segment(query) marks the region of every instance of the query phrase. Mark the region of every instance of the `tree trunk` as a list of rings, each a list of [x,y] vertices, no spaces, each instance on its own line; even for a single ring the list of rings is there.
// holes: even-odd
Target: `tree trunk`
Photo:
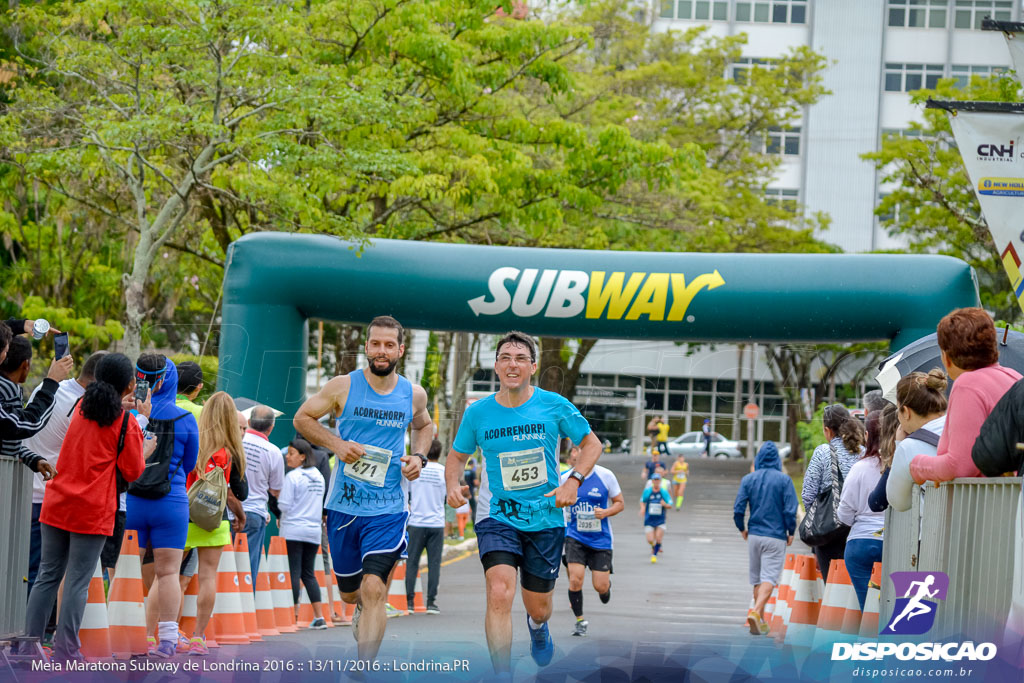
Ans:
[[[147,315],[147,304],[145,294],[145,286],[153,260],[152,241],[152,236],[149,231],[142,231],[135,249],[132,270],[125,280],[126,287],[125,296],[126,304],[124,346],[124,354],[133,360],[138,357],[141,347],[141,331],[143,322]]]
[[[338,325],[338,343],[334,346],[335,366],[335,375],[348,374],[356,369],[361,347],[360,340],[362,339],[363,329],[360,325]]]
[[[538,387],[557,393],[572,401],[581,371],[583,362],[596,343],[596,339],[581,339],[574,354],[569,346],[567,338],[541,337],[540,342]]]
[[[477,358],[480,344],[480,334],[473,334],[471,339],[469,333],[455,333],[455,363],[454,384],[452,394],[452,406],[449,414],[450,420],[446,434],[445,447],[451,448],[465,409],[467,396],[466,385],[478,368]]]

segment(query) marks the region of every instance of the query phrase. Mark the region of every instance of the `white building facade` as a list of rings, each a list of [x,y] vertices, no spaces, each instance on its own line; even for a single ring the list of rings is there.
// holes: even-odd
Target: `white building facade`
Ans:
[[[782,155],[782,163],[768,193],[781,200],[795,200],[807,210],[827,213],[833,221],[822,238],[850,253],[901,247],[880,225],[873,211],[886,191],[875,168],[860,155],[879,149],[883,135],[907,130],[911,121],[921,119],[921,110],[910,103],[910,91],[933,86],[943,76],[964,79],[1011,67],[1009,55],[1001,35],[980,31],[982,18],[1021,21],[1020,0],[649,0],[655,32],[704,25],[712,35],[748,35],[742,61],[732,66],[733,76],[754,64],[767,65],[796,46],[809,46],[827,58],[823,84],[832,93],[805,110],[799,124],[769,136],[766,151]],[[669,417],[673,436],[700,428],[704,418],[711,418],[715,431],[742,439],[788,441],[785,401],[757,345],[747,345],[742,357],[737,345],[692,346],[661,342],[602,340],[588,354],[573,399],[591,421],[596,432],[617,444],[620,437],[642,435],[647,419],[655,415]],[[480,368],[467,390],[481,392],[495,391],[492,344],[483,343],[479,359]],[[407,371],[411,379],[419,381],[427,334],[416,334]],[[754,421],[737,417],[747,403],[757,404],[760,413]]]

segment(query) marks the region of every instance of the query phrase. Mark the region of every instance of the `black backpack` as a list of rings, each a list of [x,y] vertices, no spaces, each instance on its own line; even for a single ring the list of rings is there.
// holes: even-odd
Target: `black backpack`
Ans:
[[[174,423],[192,413],[186,412],[173,419],[150,419],[147,430],[154,434],[157,439],[157,445],[154,451],[147,460],[143,474],[136,480],[129,484],[127,491],[131,495],[147,499],[159,499],[171,492],[171,481],[177,473],[181,466],[181,460],[173,473],[168,476],[170,463],[174,454]]]

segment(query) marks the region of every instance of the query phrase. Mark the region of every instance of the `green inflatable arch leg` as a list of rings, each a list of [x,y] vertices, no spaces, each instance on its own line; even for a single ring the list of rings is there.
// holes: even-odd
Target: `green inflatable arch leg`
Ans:
[[[914,255],[853,255],[648,253],[495,247],[383,240],[361,245],[330,237],[276,232],[248,234],[230,246],[224,284],[218,389],[283,409],[289,421],[305,397],[309,317],[364,324],[377,315],[392,314],[408,328],[501,333],[510,329],[552,336],[683,341],[836,342],[890,340],[893,350],[934,331],[938,320],[953,308],[978,305],[977,283],[969,265],[951,257]],[[282,427],[271,436],[283,443],[293,430]]]

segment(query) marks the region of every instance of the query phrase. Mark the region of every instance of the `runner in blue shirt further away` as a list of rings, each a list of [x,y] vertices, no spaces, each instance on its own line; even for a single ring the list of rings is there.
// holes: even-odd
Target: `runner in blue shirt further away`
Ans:
[[[666,511],[672,507],[672,500],[668,491],[662,487],[662,476],[656,473],[651,477],[649,486],[644,491],[642,495],[640,512],[644,520],[644,525],[647,541],[652,546],[651,563],[657,563],[657,556],[661,550],[666,524]]]

